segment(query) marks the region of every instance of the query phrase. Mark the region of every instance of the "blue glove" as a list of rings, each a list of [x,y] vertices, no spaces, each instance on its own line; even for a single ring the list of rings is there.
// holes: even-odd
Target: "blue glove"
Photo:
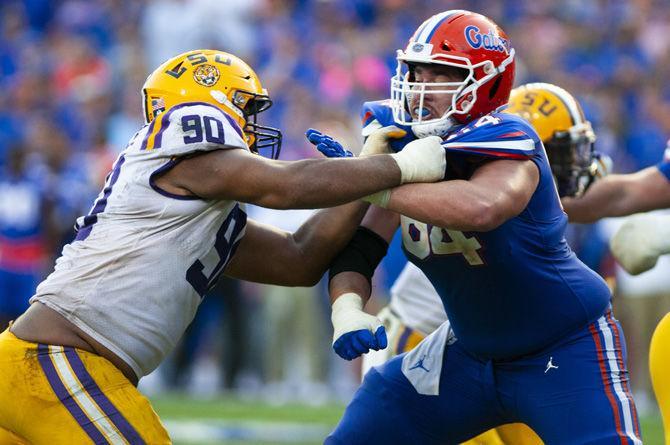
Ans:
[[[333,348],[338,355],[348,361],[372,350],[384,349],[388,343],[384,326],[378,318],[363,311],[363,298],[352,292],[340,295],[333,303],[332,307],[331,320],[334,328],[333,339]]]
[[[337,141],[330,136],[324,134],[317,130],[309,128],[305,134],[307,138],[321,153],[330,158],[347,157],[353,157],[353,153],[347,150]]]
[[[355,331],[346,333],[340,336],[333,344],[333,348],[339,356],[347,360],[351,360],[372,350],[379,350],[387,347],[387,338],[384,326],[379,326],[373,335],[371,331],[367,329],[362,329]]]

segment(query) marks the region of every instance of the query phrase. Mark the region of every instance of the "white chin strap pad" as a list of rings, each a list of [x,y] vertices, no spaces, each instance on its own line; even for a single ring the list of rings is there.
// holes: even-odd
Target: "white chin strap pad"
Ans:
[[[455,124],[455,123],[450,117],[436,122],[424,123],[416,124],[411,127],[414,133],[417,138],[424,138],[430,136],[437,136],[442,137],[446,136]]]

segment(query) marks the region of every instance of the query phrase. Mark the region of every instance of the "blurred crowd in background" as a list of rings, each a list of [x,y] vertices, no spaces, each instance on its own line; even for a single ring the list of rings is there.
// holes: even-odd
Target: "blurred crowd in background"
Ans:
[[[140,89],[148,73],[168,58],[186,50],[208,48],[230,51],[253,66],[275,103],[261,118],[262,122],[284,130],[283,160],[317,156],[303,136],[309,126],[327,131],[355,150],[361,146],[359,112],[361,102],[389,97],[389,79],[395,70],[395,50],[404,46],[416,27],[427,17],[447,9],[464,8],[484,13],[504,28],[517,52],[517,85],[531,81],[553,82],[577,95],[597,133],[597,149],[612,156],[616,172],[630,172],[659,162],[670,133],[670,7],[666,0],[470,0],[3,0],[0,5],[0,288],[0,320],[2,324],[24,310],[36,284],[48,273],[62,245],[72,240],[74,218],[87,212],[115,158],[143,122]],[[274,401],[298,399],[317,402],[338,394],[346,399],[357,384],[356,367],[336,359],[330,348],[329,310],[324,285],[311,289],[287,289],[243,284],[225,279],[207,299],[175,356],[146,385],[155,388],[182,388],[204,396],[223,389],[265,396]],[[649,334],[664,311],[670,310],[668,274],[660,273],[641,287],[619,273],[622,284],[616,300],[629,300],[618,312],[630,339],[631,367],[640,409],[650,405],[646,358]],[[572,228],[573,246],[588,264],[604,274],[613,274],[606,244],[610,223]],[[378,276],[376,305],[381,306],[404,259],[395,247]],[[251,216],[292,230],[309,212],[279,212],[254,209]]]

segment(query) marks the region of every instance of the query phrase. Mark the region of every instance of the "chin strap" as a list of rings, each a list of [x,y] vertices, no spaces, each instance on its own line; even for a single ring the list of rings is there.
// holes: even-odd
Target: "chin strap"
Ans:
[[[412,126],[412,130],[417,138],[423,138],[431,136],[436,136],[443,137],[447,135],[457,124],[451,117],[445,119],[437,122],[416,124],[417,125]]]

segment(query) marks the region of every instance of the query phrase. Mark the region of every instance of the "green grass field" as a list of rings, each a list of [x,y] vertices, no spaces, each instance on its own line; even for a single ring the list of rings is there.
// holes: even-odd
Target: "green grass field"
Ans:
[[[297,404],[273,406],[260,402],[243,401],[230,398],[223,398],[205,401],[197,401],[184,396],[172,395],[151,400],[155,408],[165,423],[173,439],[175,444],[202,445],[224,444],[247,445],[274,445],[289,444],[312,445],[321,444],[324,437],[338,421],[344,409],[343,405],[310,406]],[[660,417],[654,416],[641,419],[644,441],[645,445],[663,445],[662,427]]]

